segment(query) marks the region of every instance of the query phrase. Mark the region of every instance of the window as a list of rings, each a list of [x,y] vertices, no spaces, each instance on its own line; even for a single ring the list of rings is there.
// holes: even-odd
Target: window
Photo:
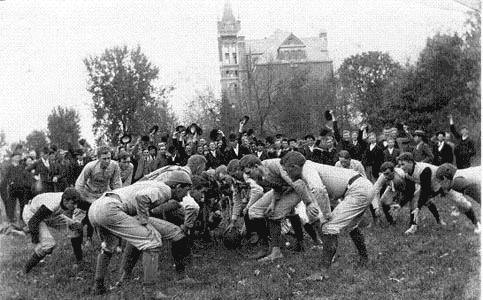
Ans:
[[[238,71],[235,70],[234,72],[236,77],[237,75],[238,77]]]
[[[233,59],[234,64],[237,64],[237,54],[236,53],[232,53]]]
[[[229,55],[229,53],[225,53],[225,60],[228,64],[230,58]]]

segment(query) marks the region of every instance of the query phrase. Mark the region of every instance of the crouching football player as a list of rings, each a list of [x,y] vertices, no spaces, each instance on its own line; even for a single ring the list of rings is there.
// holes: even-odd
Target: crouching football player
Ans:
[[[454,165],[446,163],[436,169],[436,179],[441,186],[442,195],[449,198],[455,202],[459,210],[465,214],[475,227],[475,233],[480,233],[480,223],[471,204],[465,197],[469,197],[478,203],[481,203],[481,167],[473,167],[459,170],[458,171]]]
[[[354,170],[339,168],[323,164],[319,164],[306,159],[301,153],[294,151],[288,153],[283,157],[280,162],[284,169],[294,181],[301,179],[305,182],[319,204],[324,216],[325,220],[322,225],[322,236],[323,248],[321,262],[322,270],[313,274],[305,279],[309,281],[317,281],[322,280],[328,277],[328,272],[338,247],[338,236],[340,232],[347,230],[359,254],[359,260],[358,265],[363,266],[367,265],[369,259],[365,242],[364,237],[358,226],[361,219],[373,199],[374,191],[372,183]],[[335,199],[343,199],[331,213],[330,209],[330,198]]]
[[[156,281],[159,257],[159,253],[162,243],[163,236],[180,244],[178,248],[186,248],[183,243],[184,235],[180,228],[172,224],[162,220],[150,217],[149,210],[171,199],[182,199],[188,192],[192,183],[188,173],[181,171],[171,171],[164,182],[154,181],[141,181],[129,186],[106,193],[92,204],[88,214],[89,219],[101,238],[101,252],[98,256],[95,277],[94,294],[102,294],[106,292],[105,282],[111,257],[118,243],[118,238],[121,238],[134,247],[127,250],[123,262],[123,269],[126,274],[130,272],[129,265],[135,262],[136,253],[131,252],[134,248],[143,253],[142,258],[144,273],[143,293],[145,299],[165,299],[170,297],[160,291],[156,291],[154,287]],[[180,250],[180,254],[185,252]]]
[[[395,221],[394,218],[399,210],[409,202],[411,206],[410,212],[416,207],[417,203],[416,183],[407,179],[403,170],[395,167],[393,163],[388,161],[382,164],[380,168],[380,173],[379,177],[374,185],[374,193],[375,191],[374,199],[372,203],[375,208],[377,217],[384,214],[389,224],[394,225]]]
[[[436,206],[433,202],[432,199],[440,193],[440,185],[435,179],[436,171],[438,167],[427,163],[419,162],[415,162],[412,153],[405,152],[397,157],[398,164],[405,173],[406,178],[415,183],[420,185],[420,189],[415,203],[418,204],[411,208],[411,224],[410,228],[404,234],[413,234],[417,231],[418,225],[418,218],[420,209],[424,206],[427,206],[430,211],[433,215],[437,223],[443,226],[447,224],[440,219],[439,213]]]
[[[57,229],[77,229],[82,228],[82,224],[71,219],[66,215],[72,215],[72,213],[77,206],[82,206],[81,209],[88,209],[88,203],[82,202],[80,194],[73,188],[67,188],[64,192],[50,193],[45,193],[35,196],[25,207],[23,213],[23,219],[28,225],[29,231],[31,235],[32,242],[35,246],[34,253],[25,265],[23,270],[24,274],[28,273],[47,255],[53,252],[54,248],[56,247],[56,243],[52,235],[49,230],[49,227]],[[74,248],[74,254],[80,250]]]

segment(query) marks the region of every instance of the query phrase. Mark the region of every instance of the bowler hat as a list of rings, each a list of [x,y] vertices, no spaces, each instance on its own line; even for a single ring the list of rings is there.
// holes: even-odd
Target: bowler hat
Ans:
[[[418,136],[423,137],[425,134],[426,133],[422,130],[415,130],[414,135],[414,136]]]
[[[126,133],[120,138],[120,142],[123,144],[126,144],[131,142],[131,135]]]
[[[150,130],[150,134],[156,134],[158,132],[159,128],[159,127],[158,125],[154,125]]]

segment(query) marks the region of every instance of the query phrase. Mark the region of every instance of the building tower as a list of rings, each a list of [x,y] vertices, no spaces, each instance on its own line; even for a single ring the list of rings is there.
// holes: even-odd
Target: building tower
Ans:
[[[226,0],[224,6],[223,15],[220,21],[218,21],[218,39],[219,57],[221,77],[221,87],[223,92],[225,92],[231,103],[234,103],[240,88],[240,59],[242,55],[239,48],[239,43],[243,41],[243,37],[239,36],[238,34],[241,28],[240,21],[234,17],[230,1]]]

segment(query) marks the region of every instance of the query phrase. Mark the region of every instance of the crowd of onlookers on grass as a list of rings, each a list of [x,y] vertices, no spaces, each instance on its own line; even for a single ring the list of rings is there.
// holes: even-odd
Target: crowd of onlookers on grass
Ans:
[[[411,130],[403,123],[385,126],[381,133],[373,131],[365,124],[354,130],[339,129],[334,115],[332,120],[325,125],[318,136],[308,134],[303,137],[292,137],[280,134],[263,138],[256,136],[252,130],[245,130],[242,123],[239,132],[225,136],[222,130],[212,130],[207,136],[196,123],[189,126],[178,126],[172,134],[157,132],[157,127],[147,135],[138,137],[135,142],[130,135],[121,136],[118,146],[112,146],[112,158],[119,163],[123,186],[134,183],[149,173],[168,165],[186,165],[189,157],[196,154],[201,155],[206,159],[206,175],[216,187],[210,194],[217,198],[231,193],[220,174],[232,159],[239,159],[248,154],[253,154],[262,160],[282,157],[290,151],[299,151],[309,160],[323,164],[349,167],[360,162],[366,175],[373,183],[377,180],[380,166],[387,161],[397,164],[397,157],[404,152],[411,152],[416,162],[424,162],[438,166],[448,162],[460,169],[468,168],[477,153],[474,140],[469,136],[469,128],[462,124],[458,131],[451,117],[448,128],[439,132],[429,133],[419,130]],[[61,149],[54,145],[40,149],[26,149],[20,146],[3,159],[0,176],[0,189],[7,219],[18,227],[24,226],[22,219],[15,216],[15,210],[18,202],[21,216],[24,205],[37,194],[48,192],[62,192],[67,187],[73,187],[84,166],[89,162],[97,159],[96,151],[83,142],[77,148]]]

